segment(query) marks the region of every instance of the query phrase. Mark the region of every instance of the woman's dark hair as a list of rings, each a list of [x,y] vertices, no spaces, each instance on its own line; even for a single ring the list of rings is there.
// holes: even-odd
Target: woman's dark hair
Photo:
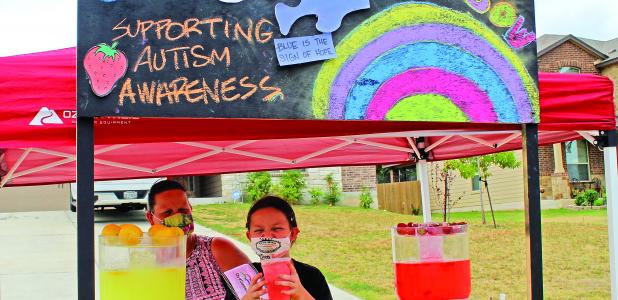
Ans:
[[[150,189],[148,196],[148,210],[152,212],[154,208],[155,202],[155,197],[156,195],[169,190],[181,190],[186,192],[185,187],[181,184],[175,181],[169,180],[163,180],[155,183]]]
[[[295,214],[291,206],[288,202],[281,198],[276,196],[265,196],[254,203],[250,209],[247,215],[246,228],[249,229],[252,215],[257,211],[261,209],[268,208],[273,208],[279,211],[285,215],[287,220],[288,220],[289,224],[292,229],[297,227],[297,224]]]

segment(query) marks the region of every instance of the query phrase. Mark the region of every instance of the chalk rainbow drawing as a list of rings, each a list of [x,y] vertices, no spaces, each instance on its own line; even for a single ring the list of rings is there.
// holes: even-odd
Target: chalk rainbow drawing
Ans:
[[[403,2],[378,13],[355,28],[337,46],[337,58],[325,62],[317,75],[314,87],[312,104],[315,117],[321,119],[439,121],[525,123],[539,122],[539,97],[536,83],[527,70],[522,58],[497,34],[485,25],[468,14],[429,3]]]
[[[488,12],[491,6],[491,0],[465,0],[465,3],[477,12],[481,14]]]

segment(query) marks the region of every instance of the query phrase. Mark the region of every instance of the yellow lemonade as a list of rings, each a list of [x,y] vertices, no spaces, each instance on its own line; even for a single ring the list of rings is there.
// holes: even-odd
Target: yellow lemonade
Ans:
[[[134,268],[122,270],[108,270],[100,271],[100,300],[131,300],[148,299],[185,300],[185,267],[178,268]]]

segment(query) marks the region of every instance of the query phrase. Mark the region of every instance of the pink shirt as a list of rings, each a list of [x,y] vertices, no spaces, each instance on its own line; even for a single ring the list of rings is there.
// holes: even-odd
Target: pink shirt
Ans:
[[[225,299],[226,291],[222,281],[220,269],[212,253],[211,247],[213,238],[205,236],[199,236],[195,248],[187,259],[186,264],[186,300],[218,300]]]

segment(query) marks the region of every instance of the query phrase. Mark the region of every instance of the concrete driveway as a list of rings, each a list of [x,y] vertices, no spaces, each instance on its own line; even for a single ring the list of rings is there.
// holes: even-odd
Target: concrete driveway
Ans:
[[[60,300],[77,299],[76,222],[76,214],[66,211],[46,211],[42,212],[0,213],[0,261],[0,300]],[[97,235],[105,224],[112,223],[134,223],[146,231],[149,226],[142,211],[120,213],[110,210],[95,213],[95,231]],[[359,299],[351,295],[331,285],[331,290],[335,299]],[[253,260],[258,260],[250,247],[237,241],[231,240]],[[201,235],[224,236],[219,233],[198,225],[195,232]]]

